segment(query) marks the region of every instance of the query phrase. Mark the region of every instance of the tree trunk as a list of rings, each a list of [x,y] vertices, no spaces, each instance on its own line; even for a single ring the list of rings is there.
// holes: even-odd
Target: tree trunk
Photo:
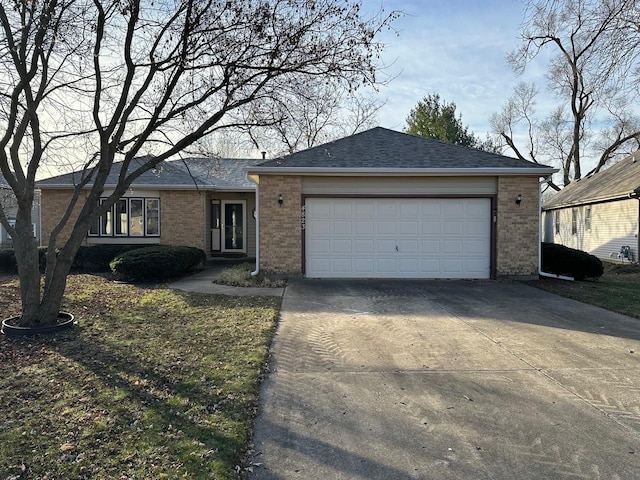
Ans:
[[[39,262],[37,245],[32,233],[31,218],[30,213],[25,216],[23,212],[19,211],[16,217],[16,221],[14,239],[14,249],[20,282],[20,287],[22,304],[21,325],[36,325],[49,323],[47,317],[40,314],[40,298],[41,276],[39,268]]]
[[[56,324],[66,286],[67,276],[71,268],[72,262],[80,242],[76,241],[76,248],[71,248],[68,244],[59,254],[52,248],[46,254],[56,259],[47,266],[53,270],[42,291],[42,275],[40,270],[38,246],[32,232],[31,214],[30,207],[26,213],[24,209],[19,209],[16,218],[14,248],[20,281],[22,308],[20,326],[38,326]]]

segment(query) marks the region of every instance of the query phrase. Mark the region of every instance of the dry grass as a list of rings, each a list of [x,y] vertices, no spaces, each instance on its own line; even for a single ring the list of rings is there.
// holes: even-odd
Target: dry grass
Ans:
[[[57,335],[18,340],[0,336],[0,390],[4,402],[0,430],[0,478],[75,479],[231,479],[240,476],[236,470],[246,451],[257,403],[258,385],[266,360],[280,298],[228,297],[174,291],[161,286],[143,287],[113,283],[99,276],[71,275],[62,309],[74,313],[80,324],[75,329]],[[14,277],[0,277],[0,310],[5,318],[19,313],[18,283]]]
[[[596,280],[588,280],[571,282],[549,278],[545,278],[527,283],[550,292],[580,301],[602,307],[612,311],[635,317],[640,319],[640,265],[636,264],[608,262],[604,261],[604,275]]]
[[[260,273],[256,276],[251,276],[251,272],[255,269],[255,264],[251,263],[242,263],[225,269],[221,272],[216,281],[216,283],[233,286],[244,287],[283,287],[286,285],[286,281],[282,279],[272,279]]]

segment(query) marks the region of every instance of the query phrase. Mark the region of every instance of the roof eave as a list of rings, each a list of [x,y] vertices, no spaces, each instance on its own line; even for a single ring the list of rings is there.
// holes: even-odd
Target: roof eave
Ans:
[[[565,208],[577,207],[577,206],[611,202],[615,201],[631,199],[637,199],[640,195],[639,189],[630,192],[613,195],[583,199],[578,201],[566,202],[557,204],[545,205],[541,206],[543,210],[553,210]]]
[[[558,169],[541,167],[533,168],[374,168],[337,168],[315,167],[260,167],[248,169],[248,175],[297,175],[320,176],[436,176],[499,176],[536,175],[543,178],[559,171]]]

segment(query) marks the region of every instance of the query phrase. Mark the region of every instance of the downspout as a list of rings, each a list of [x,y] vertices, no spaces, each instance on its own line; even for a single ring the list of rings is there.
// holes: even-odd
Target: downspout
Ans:
[[[539,215],[538,228],[538,272],[539,276],[553,278],[570,281],[574,281],[573,277],[566,276],[544,272],[542,270],[542,241],[541,237],[542,217],[542,188],[539,188],[539,200],[538,211]],[[543,183],[546,183],[546,179],[544,179],[539,183],[539,187],[541,187]]]
[[[251,276],[257,276],[259,272],[259,254],[260,250],[259,243],[260,237],[259,232],[260,220],[259,197],[259,183],[256,184],[255,206],[257,214],[255,219],[256,225],[255,224],[256,240],[256,265],[255,270],[250,273]]]

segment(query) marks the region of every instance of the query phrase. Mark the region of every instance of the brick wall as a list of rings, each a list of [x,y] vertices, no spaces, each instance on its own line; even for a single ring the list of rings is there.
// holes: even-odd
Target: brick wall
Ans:
[[[204,223],[205,219],[205,194],[192,191],[160,191],[161,238],[153,240],[168,245],[185,245],[197,247],[206,251]],[[59,221],[67,206],[72,194],[71,190],[56,190],[44,189],[42,193],[41,208],[42,244],[46,246],[52,230]],[[58,246],[65,242],[69,237],[72,226],[84,203],[84,197],[77,206],[68,223],[59,236]],[[128,242],[133,243],[140,240],[140,238],[130,237],[121,237],[120,242]],[[95,237],[97,244],[103,239],[107,244],[112,239]]]
[[[160,212],[161,244],[193,246],[208,252],[209,250],[205,242],[205,208],[206,194],[194,191],[160,191]]]
[[[539,199],[539,186],[537,177],[498,177],[497,216],[496,272],[498,277],[511,276],[528,276],[537,274],[538,266],[539,231],[538,217]],[[515,201],[518,195],[522,195],[522,202],[518,205]]]
[[[278,176],[265,175],[260,176],[259,193],[260,237],[260,269],[266,273],[283,274],[302,274],[301,202],[302,180],[300,176]],[[278,202],[278,197],[282,193],[284,201],[281,206]]]
[[[68,205],[72,196],[72,191],[67,189],[53,190],[46,189],[41,191],[41,245],[47,246],[50,238],[51,230],[58,224]],[[58,237],[57,247],[61,246],[69,238],[73,224],[77,218],[84,204],[84,196],[81,197],[75,208],[67,224]]]

